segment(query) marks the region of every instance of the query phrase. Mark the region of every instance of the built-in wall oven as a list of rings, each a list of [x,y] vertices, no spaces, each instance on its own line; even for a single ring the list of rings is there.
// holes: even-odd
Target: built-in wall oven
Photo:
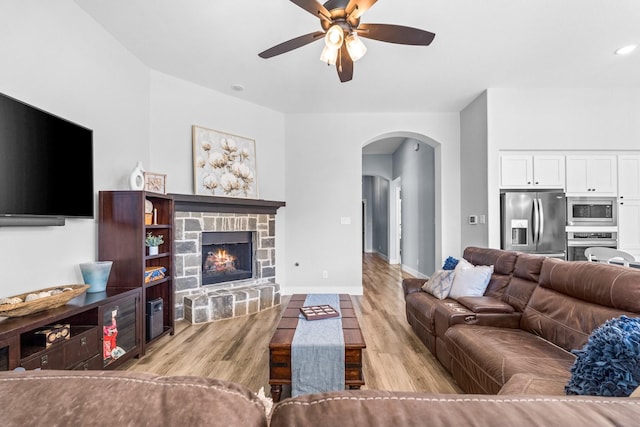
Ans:
[[[588,260],[584,253],[585,250],[589,247],[604,247],[617,248],[617,232],[613,231],[605,231],[593,230],[591,231],[575,231],[567,232],[567,259],[570,261],[586,261]]]
[[[567,226],[617,226],[617,201],[615,197],[567,197]]]

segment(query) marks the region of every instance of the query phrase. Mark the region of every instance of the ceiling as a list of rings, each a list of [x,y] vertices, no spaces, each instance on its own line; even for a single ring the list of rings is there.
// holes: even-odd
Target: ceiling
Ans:
[[[361,18],[361,23],[380,23],[410,26],[434,32],[436,36],[431,46],[407,46],[362,39],[368,48],[366,56],[354,64],[353,81],[340,83],[335,68],[318,61],[324,42],[320,40],[268,60],[258,57],[259,52],[297,36],[321,30],[318,19],[288,0],[74,0],[77,4],[150,68],[283,113],[386,112],[459,112],[487,88],[640,88],[640,48],[628,56],[614,55],[614,50],[627,44],[640,43],[640,0],[379,0]],[[235,84],[243,85],[244,91],[232,90]]]

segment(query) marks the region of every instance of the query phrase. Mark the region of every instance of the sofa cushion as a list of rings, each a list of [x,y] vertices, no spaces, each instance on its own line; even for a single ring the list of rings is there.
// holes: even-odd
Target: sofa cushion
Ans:
[[[637,318],[640,308],[640,270],[605,264],[589,262],[568,262],[546,257],[543,262],[540,277],[540,284],[534,290],[522,316],[520,327],[524,330],[539,336],[568,351],[581,348],[586,342],[592,331],[609,319],[625,315]]]
[[[67,371],[43,370],[20,372],[0,372],[0,404],[3,409],[1,425],[6,426],[35,426],[40,425],[55,426],[179,426],[267,426],[267,419],[264,406],[256,395],[244,386],[213,378],[181,376],[167,377],[139,372],[103,371]]]
[[[465,259],[474,265],[494,265],[494,270],[484,295],[497,297],[501,297],[509,284],[519,253],[514,251],[508,251],[497,249],[475,247],[472,246],[465,248],[463,255]]]
[[[514,309],[512,306],[493,297],[481,296],[479,297],[461,297],[456,300],[461,304],[475,313],[513,313]]]
[[[529,300],[533,291],[538,285],[541,268],[545,257],[531,254],[522,253],[518,255],[510,281],[502,297],[504,302],[514,307],[517,312],[522,312]]]
[[[445,299],[449,294],[453,283],[454,275],[454,270],[443,270],[438,271],[434,273],[422,287],[423,290],[439,299]]]
[[[303,395],[282,401],[275,405],[269,427],[303,426],[307,427],[350,426],[385,427],[391,426],[406,427],[424,427],[467,426],[484,427],[507,426],[529,427],[570,426],[596,426],[600,427],[637,425],[640,401],[636,399],[575,396],[505,396],[465,395],[367,390],[357,390]]]
[[[490,326],[456,325],[449,328],[445,334],[452,359],[456,361],[461,370],[453,369],[452,374],[464,392],[496,394],[511,377],[518,373],[537,374],[543,372],[547,375],[568,379],[570,368],[575,359],[574,355],[535,335],[519,329],[499,328]]]
[[[566,386],[566,394],[572,394],[621,397],[628,397],[640,384],[640,370],[638,366],[640,359],[640,319],[621,316],[621,317],[609,320],[599,327],[595,329],[582,349],[572,351],[578,356],[571,369],[571,377]]]
[[[494,269],[493,265],[479,265],[475,266],[462,258],[454,270],[453,284],[449,293],[449,297],[453,299],[466,296],[483,296],[488,284]]]

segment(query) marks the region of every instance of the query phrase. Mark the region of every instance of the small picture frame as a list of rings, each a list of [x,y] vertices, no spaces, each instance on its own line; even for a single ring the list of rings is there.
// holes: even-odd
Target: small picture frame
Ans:
[[[144,172],[145,191],[157,193],[162,194],[166,194],[166,174],[162,174],[150,172]]]

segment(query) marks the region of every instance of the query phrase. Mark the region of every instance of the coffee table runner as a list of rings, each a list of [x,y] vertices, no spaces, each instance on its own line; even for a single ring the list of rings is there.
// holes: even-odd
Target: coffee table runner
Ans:
[[[339,390],[345,390],[345,351],[341,317],[307,321],[301,313],[291,346],[291,376],[292,386],[291,393],[293,397],[302,394]],[[340,312],[339,294],[308,294],[303,306],[326,304],[330,305]]]

